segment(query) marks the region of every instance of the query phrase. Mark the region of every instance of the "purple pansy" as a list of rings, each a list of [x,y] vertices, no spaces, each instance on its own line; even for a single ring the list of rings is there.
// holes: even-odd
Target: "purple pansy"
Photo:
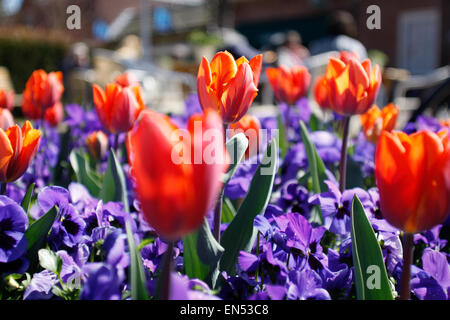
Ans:
[[[78,244],[82,237],[84,230],[86,224],[73,205],[69,203],[69,194],[68,190],[61,187],[45,187],[38,195],[38,203],[43,212],[49,211],[53,206],[57,206],[59,209],[58,218],[53,225],[49,238],[49,242],[52,244],[53,248],[59,248],[61,244],[62,244],[70,248]]]
[[[106,263],[88,263],[83,268],[83,273],[85,273],[87,279],[83,286],[80,297],[81,300],[121,300],[121,292],[120,288],[124,278],[123,271]]]
[[[364,190],[360,188],[355,188],[347,190],[341,193],[336,185],[329,181],[325,181],[329,190],[320,194],[312,196],[310,199],[310,203],[316,205],[320,205],[322,211],[322,215],[324,219],[324,224],[329,230],[331,232],[341,235],[345,235],[350,232],[351,222],[350,215],[352,202],[354,195],[357,195],[359,199],[365,208],[370,208],[372,204],[369,194]]]
[[[0,263],[8,263],[21,257],[24,253],[27,246],[27,242],[25,236],[25,232],[28,226],[28,219],[27,215],[21,206],[20,206],[13,200],[5,196],[0,196]]]

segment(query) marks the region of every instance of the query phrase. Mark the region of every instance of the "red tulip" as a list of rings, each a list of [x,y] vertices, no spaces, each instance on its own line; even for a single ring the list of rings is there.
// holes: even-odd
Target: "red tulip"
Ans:
[[[450,213],[450,140],[448,131],[444,130],[436,134],[430,131],[426,130],[409,135],[402,132],[391,132],[383,131],[377,146],[375,163],[376,167],[375,174],[380,196],[380,207],[383,217],[392,225],[409,233],[414,233],[428,230],[445,221]]]
[[[261,124],[257,117],[248,114],[243,117],[237,122],[230,125],[231,137],[239,133],[243,133],[247,138],[249,142],[245,155],[246,160],[247,159],[252,156],[257,154],[259,150]]]
[[[372,69],[370,59],[360,62],[355,58],[346,56],[347,62],[336,58],[331,58],[327,67],[325,76],[327,89],[331,106],[334,111],[344,116],[348,116],[365,113],[374,103],[381,83],[381,72],[379,66],[375,65]]]
[[[227,124],[239,121],[247,112],[257,94],[260,74],[262,66],[262,55],[258,55],[249,61],[244,56],[235,61],[230,52],[217,52],[210,64],[204,56],[199,67],[197,79],[197,86],[199,99],[203,110],[210,109],[218,111],[221,116],[224,123]]]
[[[222,186],[220,179],[227,167],[222,121],[215,111],[205,110],[205,114],[192,116],[189,120],[187,132],[181,131],[172,123],[168,117],[146,109],[141,114],[133,129],[129,133],[127,139],[127,147],[132,176],[135,178],[137,196],[140,201],[143,214],[148,223],[160,234],[168,239],[176,239],[193,231],[199,227],[203,220],[207,211],[215,204]],[[216,158],[212,161],[206,157],[213,150]],[[210,140],[212,132],[214,139]]]
[[[23,94],[25,98],[37,108],[39,108],[44,111],[49,108],[53,107],[57,102],[59,102],[64,91],[64,87],[62,81],[63,76],[61,72],[51,72],[47,74],[44,70],[37,70],[32,73],[26,84],[26,88]]]
[[[295,104],[301,97],[305,96],[309,87],[311,79],[311,76],[307,68],[303,66],[296,66],[289,68],[280,65],[278,68],[270,68],[266,69],[266,73],[276,98],[280,102],[284,102],[290,105]]]
[[[5,91],[7,90],[0,89],[0,109],[7,109],[12,110],[14,106],[15,97],[15,93],[12,91]]]
[[[392,131],[395,127],[398,114],[398,107],[397,107],[391,103],[380,110],[378,106],[374,105],[365,113],[361,115],[361,122],[363,129],[363,131],[368,141],[376,144],[383,130]]]
[[[14,120],[12,115],[9,109],[1,109],[0,107],[0,128],[4,130],[5,131],[10,127],[14,125]]]
[[[52,126],[56,126],[63,120],[64,116],[64,110],[61,102],[58,101],[56,104],[49,108],[45,109],[44,114],[44,120]],[[36,120],[42,119],[42,108],[39,107],[33,104],[27,95],[24,94],[22,104],[22,112],[26,118]]]
[[[38,149],[40,140],[40,131],[33,128],[30,122],[26,121],[21,130],[16,124],[5,131],[0,128],[0,182],[13,182],[22,176],[28,167],[31,161],[34,157]]]
[[[98,85],[94,84],[93,88],[94,102],[98,116],[104,128],[110,132],[115,134],[116,133],[126,132],[130,130],[140,113],[145,108],[140,87],[135,86],[131,87],[123,87],[117,84],[108,84],[104,92]]]

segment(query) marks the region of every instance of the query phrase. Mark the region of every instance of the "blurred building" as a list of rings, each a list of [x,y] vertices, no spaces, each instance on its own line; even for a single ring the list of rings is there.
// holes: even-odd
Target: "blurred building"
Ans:
[[[335,10],[347,10],[355,17],[358,27],[358,39],[365,45],[368,50],[374,49],[382,51],[389,57],[388,66],[410,69],[413,74],[425,73],[437,67],[448,64],[450,60],[450,0],[398,0],[394,1],[382,0],[245,0],[228,0],[228,22],[249,38],[250,42],[257,47],[264,47],[268,42],[272,34],[289,30],[296,30],[301,33],[304,43],[308,43],[325,35],[327,31],[327,16]],[[369,30],[365,24],[369,15],[365,12],[370,5],[378,5],[381,10],[381,30]]]

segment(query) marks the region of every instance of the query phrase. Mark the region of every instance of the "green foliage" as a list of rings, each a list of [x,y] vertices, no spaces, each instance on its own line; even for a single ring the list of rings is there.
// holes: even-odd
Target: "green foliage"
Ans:
[[[67,51],[68,45],[67,41],[58,35],[51,35],[47,32],[31,29],[3,28],[0,34],[0,66],[6,67],[9,70],[15,91],[19,93],[24,90],[26,81],[34,70],[39,69],[43,69],[48,72],[53,71],[57,71],[61,69],[61,64]]]

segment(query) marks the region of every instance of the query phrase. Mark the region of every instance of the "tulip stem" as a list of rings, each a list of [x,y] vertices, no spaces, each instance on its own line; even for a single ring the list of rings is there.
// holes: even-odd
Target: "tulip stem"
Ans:
[[[168,243],[168,247],[165,253],[164,262],[163,260],[162,279],[162,285],[160,298],[163,300],[169,300],[170,296],[171,278],[171,274],[173,266],[173,259],[174,241],[169,241]]]
[[[347,149],[349,130],[350,116],[345,116],[343,119],[343,128],[342,145],[341,152],[340,165],[339,174],[340,172],[339,181],[339,188],[342,193],[345,189],[346,185],[346,178],[347,156]]]
[[[0,194],[2,195],[6,195],[7,186],[7,182],[3,182],[1,183],[1,187]]]
[[[222,188],[222,189],[217,200],[217,201],[214,212],[214,218],[213,235],[216,240],[216,241],[220,243],[220,229],[222,217],[222,211],[224,192],[224,188]],[[224,124],[224,144],[226,144],[228,124]]]
[[[410,288],[411,268],[413,257],[414,244],[413,243],[413,234],[405,232],[403,236],[403,265],[401,277],[400,298],[402,300],[410,300]]]

